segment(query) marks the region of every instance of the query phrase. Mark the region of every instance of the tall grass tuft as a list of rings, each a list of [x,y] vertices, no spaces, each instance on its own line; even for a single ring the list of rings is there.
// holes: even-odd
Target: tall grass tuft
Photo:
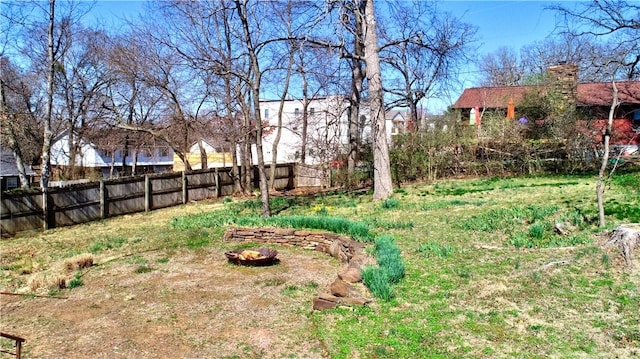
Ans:
[[[400,250],[397,246],[392,236],[388,235],[383,235],[376,238],[374,246],[374,249],[376,253],[377,261],[378,265],[386,271],[390,282],[394,284],[398,283],[405,275],[405,266],[401,256]]]
[[[204,228],[217,227],[233,225],[256,227],[261,226],[274,226],[324,230],[336,233],[348,235],[358,241],[369,242],[373,239],[373,235],[370,230],[369,225],[362,222],[351,221],[342,217],[327,216],[275,216],[271,217],[249,216],[238,217],[232,210],[229,214],[223,211],[215,211],[217,212],[204,213],[176,218],[173,218],[171,223],[174,228],[189,230],[198,230]]]
[[[421,244],[418,248],[418,252],[426,254],[427,257],[435,256],[443,259],[448,257],[452,255],[455,251],[455,247],[448,244],[443,245],[436,242],[428,242]]]
[[[284,227],[314,229],[323,230],[348,235],[359,241],[368,242],[372,240],[373,236],[369,229],[369,227],[366,223],[351,221],[342,217],[322,216],[277,216],[268,218],[260,217],[241,217],[236,220],[236,224],[243,226],[255,226],[272,225]]]
[[[393,299],[393,284],[397,284],[405,275],[405,265],[402,259],[400,251],[391,235],[383,235],[376,238],[374,244],[374,250],[377,260],[378,266],[369,266],[362,269],[363,282],[376,297],[386,301]]]
[[[400,204],[399,200],[398,200],[394,198],[388,198],[383,201],[381,205],[383,209],[393,209],[398,208]]]
[[[361,272],[364,284],[367,286],[374,296],[381,299],[385,301],[390,301],[394,297],[390,281],[387,272],[383,269],[379,267],[369,266],[363,268]]]

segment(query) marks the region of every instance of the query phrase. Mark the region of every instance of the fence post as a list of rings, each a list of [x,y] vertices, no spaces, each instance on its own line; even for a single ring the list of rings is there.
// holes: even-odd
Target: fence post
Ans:
[[[188,177],[187,179],[186,171],[182,171],[182,200],[183,204],[187,204],[188,202]]]
[[[214,181],[216,188],[216,198],[220,198],[222,195],[222,191],[220,183],[221,183],[221,177],[217,167],[216,169],[215,167],[214,176]]]
[[[151,180],[148,174],[146,174],[145,177],[145,182],[144,186],[145,194],[145,212],[147,212],[151,211],[152,207],[152,191]]]
[[[294,166],[293,164],[289,164],[288,167],[288,178],[287,189],[289,190],[295,188],[294,181],[294,175],[295,171]]]
[[[253,178],[253,186],[252,190],[255,189],[259,189],[260,187],[260,176],[259,172],[258,165],[254,165],[252,168]]]
[[[108,205],[107,198],[108,196],[106,186],[104,179],[100,179],[100,187],[99,191],[100,199],[100,215],[101,219],[106,219],[108,215]]]

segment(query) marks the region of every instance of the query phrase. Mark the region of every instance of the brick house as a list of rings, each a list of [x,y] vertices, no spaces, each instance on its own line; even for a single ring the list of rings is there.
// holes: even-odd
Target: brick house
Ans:
[[[549,76],[553,79],[550,86],[556,86],[556,90],[566,102],[574,104],[591,118],[584,120],[585,132],[596,141],[600,141],[605,130],[613,96],[612,82],[577,83],[577,67],[573,65],[559,65],[549,68]],[[470,125],[481,125],[483,116],[487,111],[504,114],[505,118],[515,120],[521,119],[518,113],[519,106],[527,94],[538,93],[545,96],[549,86],[524,86],[484,87],[467,88],[450,108],[457,111],[461,120],[469,121]],[[614,115],[612,139],[612,145],[629,147],[631,151],[637,151],[640,146],[640,81],[621,81],[616,83],[620,103]]]

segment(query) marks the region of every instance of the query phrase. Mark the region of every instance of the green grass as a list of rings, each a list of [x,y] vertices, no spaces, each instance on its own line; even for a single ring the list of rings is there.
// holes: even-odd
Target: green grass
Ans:
[[[444,259],[451,256],[455,253],[455,247],[449,244],[443,244],[436,242],[427,242],[419,245],[417,251],[423,254],[428,257],[438,257]]]
[[[89,246],[88,251],[93,254],[95,254],[104,251],[113,249],[117,249],[123,246],[128,239],[123,237],[117,236],[113,237],[107,237],[98,240],[94,242]]]
[[[73,278],[71,279],[67,285],[68,288],[71,289],[79,287],[84,285],[84,283],[81,278],[82,276],[82,272],[80,271],[76,271]]]
[[[314,197],[279,200],[278,215],[268,220],[260,219],[258,201],[224,200],[218,209],[209,212],[166,218],[164,224],[138,223],[135,228],[123,230],[110,228],[108,222],[91,227],[90,236],[69,236],[56,240],[46,233],[37,245],[45,249],[34,256],[31,237],[22,252],[9,252],[13,240],[3,242],[0,284],[11,289],[27,275],[50,262],[90,248],[105,258],[152,248],[164,248],[160,259],[131,258],[132,270],[140,266],[165,268],[179,262],[171,256],[185,253],[191,257],[222,253],[230,246],[221,240],[225,227],[232,225],[281,226],[328,230],[347,233],[359,227],[360,235],[373,252],[383,252],[376,263],[362,271],[364,280],[378,298],[373,305],[309,313],[309,301],[324,287],[302,282],[284,282],[276,273],[256,283],[257,288],[279,292],[284,306],[301,300],[305,309],[295,313],[291,320],[307,320],[313,324],[289,335],[296,338],[302,332],[314,336],[313,343],[300,343],[305,348],[321,342],[329,358],[581,358],[636,357],[640,355],[640,280],[637,273],[626,270],[618,249],[604,249],[597,244],[597,214],[594,176],[537,177],[454,180],[408,185],[395,192],[399,206],[384,209],[383,202],[372,202],[370,193],[338,193]],[[634,219],[639,193],[640,173],[626,173],[612,178],[605,194],[608,224],[612,226]],[[553,227],[562,221],[574,226],[568,235],[556,234]],[[297,355],[296,348],[291,348],[291,355]],[[91,276],[81,278],[88,283]]]

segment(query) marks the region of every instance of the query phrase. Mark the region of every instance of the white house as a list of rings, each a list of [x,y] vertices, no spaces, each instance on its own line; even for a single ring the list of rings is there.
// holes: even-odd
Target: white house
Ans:
[[[349,100],[343,96],[334,95],[310,100],[307,107],[307,139],[306,164],[319,164],[334,160],[337,155],[346,152],[348,144]],[[282,112],[282,132],[277,151],[276,163],[299,162],[301,158],[303,131],[302,121],[304,104],[302,99],[286,99]],[[277,134],[278,114],[281,100],[261,100],[262,121],[267,121],[270,127],[266,129],[263,141],[263,150],[265,163],[271,163],[273,158],[273,144]],[[360,108],[360,117],[363,128],[362,138],[367,138],[370,134],[369,116],[368,107]]]
[[[201,159],[200,146],[204,149],[207,159],[207,168],[214,168],[229,167],[234,163],[230,152],[227,152],[221,145],[216,145],[216,141],[212,139],[201,139],[190,147],[186,156],[193,170],[202,169],[202,163]],[[176,155],[174,155],[173,171],[181,171],[185,169],[184,162]]]
[[[132,172],[135,168],[136,173],[146,173],[151,172],[156,173],[165,172],[171,169],[173,165],[173,151],[167,145],[150,145],[132,146],[125,152],[122,145],[100,146],[81,138],[75,140],[79,142],[80,150],[75,160],[75,166],[86,168],[93,168],[99,171],[104,178]],[[70,166],[69,132],[65,131],[55,138],[51,147],[51,166],[62,167]],[[105,133],[105,138],[110,136]]]

